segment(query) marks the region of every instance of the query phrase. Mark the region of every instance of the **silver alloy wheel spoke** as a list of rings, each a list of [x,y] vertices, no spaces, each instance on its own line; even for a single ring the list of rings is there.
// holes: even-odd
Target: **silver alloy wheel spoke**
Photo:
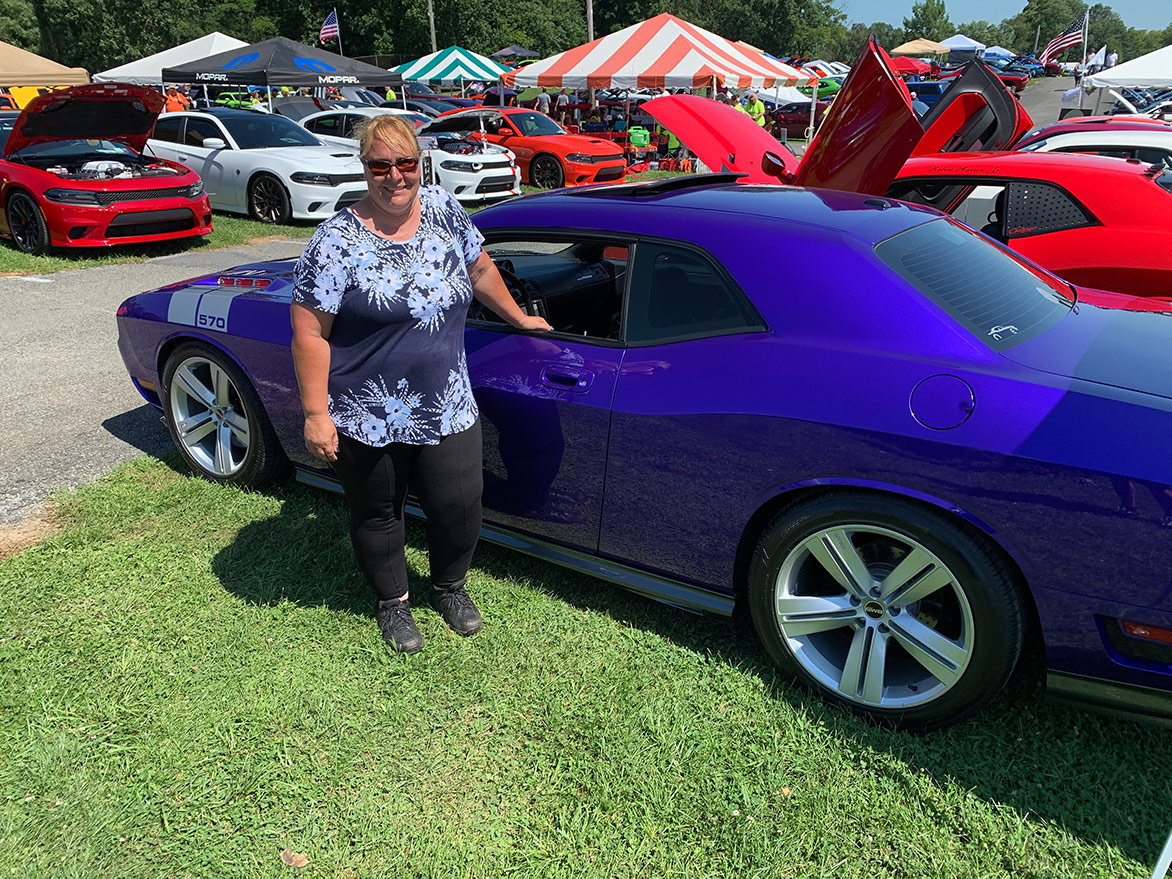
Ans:
[[[202,382],[194,373],[190,365],[185,363],[176,372],[173,378],[180,383],[182,389],[207,409],[211,409],[216,405],[215,396],[212,390],[206,386]]]
[[[190,449],[195,446],[210,434],[216,430],[216,425],[212,418],[210,413],[205,413],[207,417],[201,420],[197,418],[186,419],[186,423],[198,422],[195,426],[185,430],[180,426],[181,441]]]
[[[213,385],[215,389],[215,405],[222,409],[227,409],[230,405],[230,381],[226,373],[213,364],[210,369]]]
[[[889,623],[892,634],[908,653],[936,679],[947,685],[955,683],[966,665],[969,654],[967,649],[953,641],[909,615],[896,618]]]
[[[234,469],[231,444],[232,433],[230,427],[223,422],[218,425],[216,437],[215,456],[215,469],[218,475],[226,476],[231,474]]]
[[[247,418],[234,409],[227,411],[224,415],[224,420],[238,440],[243,445],[247,447],[249,440],[249,430]]]
[[[917,547],[904,558],[899,564],[880,584],[881,596],[885,602],[901,605],[907,605],[920,600],[949,585],[952,581],[951,572],[937,564],[929,553]]]
[[[779,596],[775,603],[779,627],[788,636],[804,635],[841,628],[850,624],[859,617],[860,613],[857,607],[852,606],[845,596],[822,597],[814,596]]]
[[[854,632],[838,689],[843,695],[856,700],[861,699],[869,704],[878,705],[882,703],[886,670],[886,655],[887,639],[873,628],[864,626]]]
[[[867,596],[873,582],[871,575],[851,541],[850,534],[844,529],[837,529],[823,533],[810,544],[809,551],[834,579],[848,592],[862,598]]]

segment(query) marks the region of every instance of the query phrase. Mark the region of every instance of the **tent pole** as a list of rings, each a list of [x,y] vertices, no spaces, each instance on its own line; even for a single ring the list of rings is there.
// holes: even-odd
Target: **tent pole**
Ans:
[[[268,109],[270,113],[273,113],[272,92],[271,85],[266,85],[267,97]]]

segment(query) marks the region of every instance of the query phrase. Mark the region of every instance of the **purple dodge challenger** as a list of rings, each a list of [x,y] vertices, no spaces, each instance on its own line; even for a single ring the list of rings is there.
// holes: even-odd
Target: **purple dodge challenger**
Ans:
[[[1050,692],[1066,701],[1166,722],[1172,719],[1172,315],[1089,306],[1071,286],[933,210],[876,197],[782,186],[739,186],[729,174],[527,196],[475,214],[489,251],[518,302],[556,328],[548,335],[513,331],[474,304],[466,326],[468,361],[484,427],[485,538],[599,577],[677,607],[725,615],[745,605],[769,654],[781,669],[825,697],[880,721],[923,730],[952,724],[986,705],[1002,689],[1028,639],[1044,645]],[[331,474],[303,448],[301,408],[289,350],[292,261],[245,266],[131,297],[118,309],[119,347],[133,382],[146,400],[162,410],[180,452],[196,472],[212,480],[257,486],[292,468],[303,482],[337,489]]]

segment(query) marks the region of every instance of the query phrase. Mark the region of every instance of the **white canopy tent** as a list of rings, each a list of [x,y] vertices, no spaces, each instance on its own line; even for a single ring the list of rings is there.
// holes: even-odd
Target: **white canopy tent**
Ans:
[[[970,38],[962,34],[958,34],[940,42],[945,46],[952,50],[980,52],[986,49],[986,45]]]
[[[93,75],[93,81],[115,81],[150,86],[163,86],[162,70],[242,47],[248,44],[220,32],[214,32],[204,36],[149,56]]]
[[[983,55],[987,57],[992,56],[992,57],[1011,58],[1015,57],[1015,53],[1011,50],[997,45],[984,49]]]
[[[1083,87],[1105,88],[1128,87],[1172,87],[1172,44],[1143,56],[1108,69],[1102,70],[1083,79]]]

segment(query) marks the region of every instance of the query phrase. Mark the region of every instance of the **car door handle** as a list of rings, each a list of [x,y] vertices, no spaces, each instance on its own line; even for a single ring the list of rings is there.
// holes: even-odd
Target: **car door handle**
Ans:
[[[556,366],[548,366],[542,369],[541,380],[544,385],[561,390],[582,393],[588,390],[593,382],[594,374],[588,370]]]

